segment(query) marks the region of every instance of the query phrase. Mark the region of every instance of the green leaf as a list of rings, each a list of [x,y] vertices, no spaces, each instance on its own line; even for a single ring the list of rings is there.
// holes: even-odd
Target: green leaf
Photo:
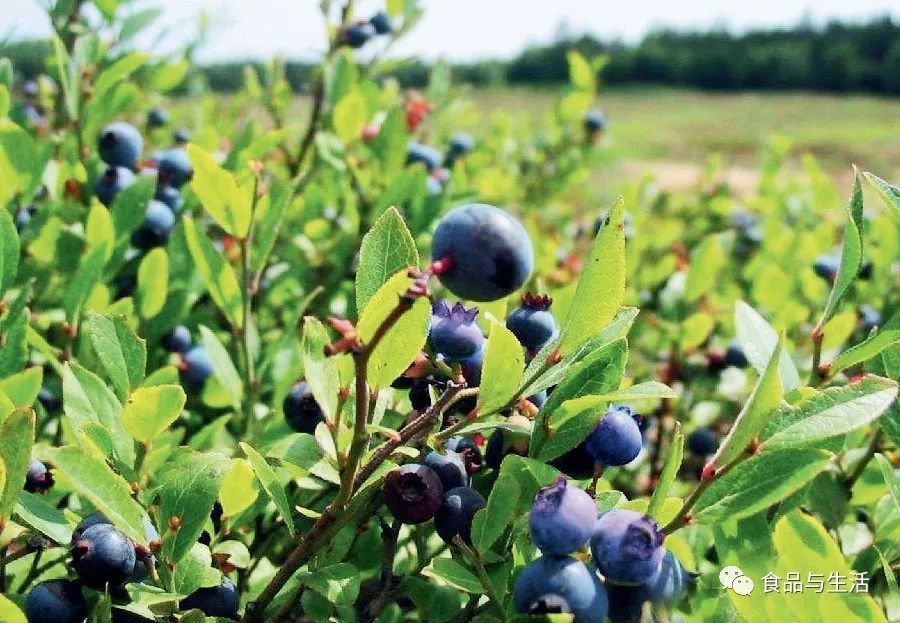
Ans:
[[[242,402],[243,390],[243,383],[227,351],[215,334],[207,326],[200,325],[201,342],[206,349],[213,365],[213,375],[218,381],[219,385],[227,394],[235,411],[240,411]]]
[[[779,364],[784,341],[783,336],[779,341],[765,370],[758,380],[749,398],[737,417],[732,427],[709,463],[718,467],[724,466],[742,454],[764,428],[772,410],[778,406],[784,395],[779,372]]]
[[[596,89],[596,80],[594,72],[589,64],[583,56],[578,52],[574,50],[569,50],[567,54],[570,82],[574,88],[593,94]]]
[[[94,83],[94,97],[101,98],[118,82],[127,78],[145,64],[150,58],[149,54],[142,52],[132,52],[120,58],[107,68],[101,72]]]
[[[524,350],[514,334],[503,325],[491,318],[491,326],[485,352],[477,408],[479,413],[483,414],[495,412],[503,407],[514,398],[522,380],[524,368]]]
[[[668,493],[675,481],[683,459],[685,437],[680,422],[676,422],[671,441],[664,465],[659,477],[659,481],[650,499],[646,514],[662,525],[664,525],[661,515]]]
[[[387,332],[368,358],[368,383],[374,389],[386,387],[405,371],[424,347],[430,314],[430,306],[426,297],[417,297],[411,306]],[[382,323],[393,311],[413,281],[403,269],[391,277],[369,301],[360,314],[357,331],[360,340],[365,344],[371,340]]]
[[[340,139],[346,142],[359,138],[367,121],[368,113],[366,99],[358,89],[353,89],[340,99],[334,108],[333,117],[333,123],[335,132]]]
[[[886,349],[900,342],[900,329],[883,329],[860,343],[840,353],[830,365],[829,374],[833,375],[843,370],[873,358]]]
[[[474,516],[471,531],[472,545],[482,553],[487,551],[513,521],[517,515],[517,509],[520,493],[520,489],[515,473],[517,464],[504,462],[501,466],[500,473],[492,488],[485,507],[477,511]]]
[[[208,152],[193,143],[188,145],[187,149],[194,172],[191,182],[191,186],[204,208],[210,215],[227,233],[238,238],[245,238],[250,228],[252,195],[240,187],[233,174],[219,166],[214,157]]]
[[[875,420],[890,407],[897,396],[898,390],[896,382],[869,374],[860,382],[842,387],[834,387],[815,394],[796,405],[784,404],[772,414],[762,434],[764,449],[780,449],[811,444],[848,433]]]
[[[244,543],[236,540],[227,540],[215,544],[211,552],[218,558],[224,558],[229,565],[242,569],[248,568],[251,563],[251,556],[247,547]]]
[[[43,367],[35,366],[27,369],[19,373],[7,377],[0,382],[0,392],[11,400],[14,405],[18,407],[30,406],[34,403],[41,388],[43,380]]]
[[[211,243],[207,237],[197,230],[194,220],[185,216],[184,221],[184,231],[187,244],[193,263],[207,288],[212,299],[233,325],[237,327],[243,326],[243,295],[236,275],[232,266],[226,262],[223,256]]]
[[[116,240],[115,230],[112,218],[109,210],[98,202],[94,202],[91,206],[85,227],[85,232],[86,250],[89,252],[102,247],[105,251],[105,260],[108,261],[112,255]]]
[[[20,494],[15,507],[14,518],[19,523],[37,531],[59,545],[68,546],[71,540],[72,530],[63,512],[59,510],[47,502],[44,497],[24,490]]]
[[[735,305],[735,322],[737,333],[737,338],[750,363],[759,374],[764,374],[772,355],[779,341],[779,336],[763,317],[746,302],[738,300]],[[784,391],[788,392],[801,386],[800,376],[794,363],[786,349],[782,349],[779,367],[781,381]]]
[[[168,292],[169,272],[169,262],[166,250],[159,246],[147,253],[140,262],[137,275],[137,291],[138,309],[142,318],[149,319],[157,315],[164,307]]]
[[[262,271],[266,265],[277,240],[286,213],[294,197],[292,189],[288,186],[281,188],[275,186],[270,193],[259,199],[254,216],[254,224],[252,260],[254,274]]]
[[[628,354],[627,341],[619,339],[604,347],[587,355],[564,381],[560,383],[549,397],[536,420],[530,445],[530,456],[544,460],[552,460],[578,445],[599,424],[607,401],[601,396],[616,389],[620,383]]]
[[[705,342],[715,327],[715,319],[711,314],[704,312],[697,312],[687,317],[682,323],[679,332],[679,346],[682,351],[692,351]]]
[[[233,517],[240,513],[247,508],[257,499],[259,491],[255,474],[250,463],[246,459],[236,458],[231,460],[231,465],[223,480],[221,489],[219,493],[219,498],[223,511],[223,517]]]
[[[106,260],[106,248],[101,246],[88,254],[79,265],[63,296],[64,306],[67,321],[72,324],[76,324],[81,312],[82,308],[90,292],[99,279]]]
[[[3,466],[5,473],[0,492],[0,524],[4,523],[9,516],[24,485],[35,434],[35,413],[30,407],[21,407],[16,409],[5,418],[0,426],[0,462]]]
[[[431,564],[422,571],[422,575],[439,580],[459,590],[472,594],[483,594],[484,588],[476,575],[470,571],[460,563],[453,559],[449,558],[436,558],[432,560]]]
[[[48,449],[48,457],[53,465],[65,475],[77,493],[82,496],[107,517],[110,522],[135,541],[145,545],[147,542],[142,521],[143,510],[133,498],[130,484],[110,468],[107,464],[85,448],[70,446]]]
[[[340,383],[336,359],[325,355],[324,349],[331,342],[327,329],[319,320],[313,317],[305,317],[301,346],[305,380],[309,385],[314,396],[329,421],[334,421],[337,414]]]
[[[856,279],[862,263],[863,245],[863,198],[859,172],[855,169],[854,184],[850,204],[847,210],[847,222],[845,226],[841,256],[840,266],[825,307],[820,324],[827,322],[835,313],[841,300]]]
[[[564,353],[576,348],[593,336],[612,321],[623,300],[625,289],[625,260],[624,207],[621,199],[611,208],[608,224],[603,227],[596,239],[580,279],[566,319],[563,325],[559,350]]]
[[[221,572],[212,567],[212,557],[208,546],[200,543],[192,543],[189,551],[176,566],[172,578],[172,591],[182,595],[187,595],[202,587],[218,586],[222,580]],[[190,619],[191,623],[203,622],[207,621],[201,614],[201,618]],[[188,617],[182,617],[181,621],[188,622]]]
[[[290,534],[294,534],[296,530],[294,522],[292,507],[282,484],[273,470],[264,457],[248,444],[243,442],[239,444],[263,488],[278,510],[284,520]]]
[[[25,616],[16,604],[4,595],[0,594],[0,620],[3,623],[27,623]]]
[[[339,563],[312,571],[300,581],[327,599],[330,604],[349,606],[355,602],[359,594],[361,578],[359,570],[353,565],[349,563]]]
[[[609,402],[624,402],[637,401],[651,399],[669,399],[678,397],[677,392],[661,382],[655,381],[647,381],[619,389],[615,391],[606,393],[602,395],[603,399]]]
[[[145,217],[147,205],[154,195],[157,181],[155,177],[147,176],[140,176],[137,180],[117,194],[110,209],[112,219],[116,235],[116,246],[123,246],[127,244],[133,231],[141,225]]]
[[[121,317],[106,316],[90,312],[88,316],[87,331],[92,346],[96,353],[99,362],[116,389],[120,397],[126,396],[130,390],[140,384],[143,378],[146,361],[146,343],[135,335]]]
[[[11,216],[4,209],[0,215],[0,297],[13,285],[18,269],[20,250],[20,240]]]
[[[711,524],[748,517],[784,499],[804,486],[823,470],[831,459],[831,455],[825,451],[807,448],[762,452],[740,463],[715,480],[701,495],[696,504],[692,515],[698,523]]]
[[[356,278],[356,295],[357,309],[363,309],[368,301],[391,277],[404,268],[418,265],[419,257],[415,242],[396,207],[391,207],[380,216],[372,228],[363,238],[360,249],[360,255]]]
[[[692,254],[690,263],[687,273],[684,296],[684,300],[689,303],[695,302],[715,285],[720,270],[725,265],[726,259],[720,238],[718,234],[706,236]]]
[[[900,188],[889,183],[877,176],[869,172],[864,173],[868,182],[878,191],[886,205],[894,210],[895,216],[900,216]]]
[[[191,66],[190,62],[186,60],[176,62],[160,64],[153,73],[150,79],[151,87],[156,91],[162,93],[166,93],[178,87],[186,78],[190,70]]]
[[[159,385],[150,387],[139,387],[128,397],[121,415],[123,426],[137,441],[147,444],[163,433],[180,416],[186,401],[186,395],[180,385]]]
[[[162,535],[162,556],[168,562],[177,563],[187,556],[203,531],[216,500],[224,477],[230,465],[228,458],[216,452],[202,453],[186,449],[170,459],[160,476],[160,484],[157,490],[158,502],[158,519],[160,525],[170,527]],[[176,531],[170,528],[177,524]]]

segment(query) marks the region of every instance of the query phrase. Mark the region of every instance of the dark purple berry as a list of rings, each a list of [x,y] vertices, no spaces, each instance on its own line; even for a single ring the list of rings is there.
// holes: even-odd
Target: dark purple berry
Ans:
[[[840,263],[841,257],[834,255],[820,255],[814,262],[813,267],[814,273],[829,282],[833,282],[836,278]]]
[[[485,501],[481,494],[469,487],[458,487],[445,492],[443,502],[434,517],[435,530],[444,542],[451,544],[457,535],[467,544],[471,544],[471,529],[474,516],[477,511],[485,506]]]
[[[48,468],[40,461],[35,459],[31,459],[28,466],[24,488],[26,491],[34,493],[45,493],[53,486],[54,482],[52,475]]]
[[[444,489],[438,474],[429,467],[418,464],[406,464],[388,474],[384,484],[385,504],[397,520],[406,524],[418,524],[433,518],[443,502]]]
[[[190,348],[192,340],[190,332],[184,325],[179,325],[175,327],[162,338],[162,345],[168,352],[179,353],[184,353]]]
[[[130,168],[122,167],[111,167],[107,168],[100,178],[97,179],[95,186],[95,193],[99,201],[105,206],[110,207],[120,192],[135,181],[135,175]]]
[[[305,381],[300,381],[293,386],[283,401],[283,411],[288,425],[294,430],[301,433],[313,434],[318,424],[325,421],[324,413],[320,406],[313,396],[311,389]]]
[[[513,425],[517,429],[498,428],[494,430],[488,440],[485,453],[485,460],[488,466],[495,470],[499,469],[505,456],[512,454],[516,454],[520,456],[527,456],[529,447],[532,422],[522,415],[514,415],[507,418],[507,423]]]
[[[689,451],[694,454],[701,457],[706,457],[715,453],[718,447],[718,440],[716,434],[710,429],[705,427],[696,429],[689,434],[686,440]]]
[[[74,542],[72,548],[73,566],[83,584],[101,591],[107,587],[114,588],[122,585],[134,572],[136,561],[135,545],[130,539],[110,524],[97,524],[86,529]]]
[[[868,280],[872,278],[874,271],[874,267],[873,263],[869,260],[864,260],[861,264],[858,274],[858,278],[861,280]]]
[[[220,617],[235,620],[237,617],[239,605],[239,596],[236,588],[229,578],[223,576],[222,582],[218,586],[201,588],[189,595],[179,603],[179,610],[184,611],[195,609],[200,611],[208,617]]]
[[[52,391],[45,387],[42,387],[39,391],[37,398],[38,400],[48,412],[52,413],[59,409],[62,405],[61,401]]]
[[[478,313],[478,308],[467,309],[458,301],[452,308],[444,299],[433,303],[428,339],[429,344],[434,352],[440,354],[447,360],[452,362],[461,360],[475,355],[485,342],[484,335],[475,321]]]
[[[584,441],[577,446],[564,454],[550,461],[550,465],[572,478],[581,480],[593,477],[596,470],[596,462],[594,458],[587,449]]]
[[[593,499],[583,490],[568,483],[565,476],[559,476],[554,484],[540,489],[535,498],[530,514],[530,525],[532,542],[545,555],[567,555],[583,547],[589,541],[597,516],[597,509]]]
[[[627,464],[634,460],[639,454],[642,448],[642,437],[638,424],[630,411],[614,407],[606,412],[597,427],[590,434],[585,441],[586,447],[597,462],[609,466],[619,466]]]
[[[346,26],[343,30],[343,41],[352,48],[356,49],[360,48],[376,35],[375,27],[370,22],[360,21]]]
[[[427,410],[432,405],[432,400],[430,391],[431,381],[428,379],[416,379],[409,391],[409,397],[412,408],[419,412]]]
[[[152,109],[148,112],[147,119],[148,126],[152,128],[158,128],[166,125],[169,121],[169,115],[167,110],[161,107],[157,107]]]
[[[604,132],[607,126],[607,120],[605,114],[601,111],[597,109],[592,109],[585,114],[583,122],[585,128],[589,133],[594,134]]]
[[[534,265],[534,251],[527,233],[521,223],[499,208],[486,204],[466,204],[454,208],[439,221],[432,240],[432,261],[440,267],[437,271],[441,283],[460,298],[475,301],[489,301],[501,299],[521,288],[531,275]]]
[[[590,542],[590,546],[594,562],[607,581],[615,584],[636,585],[648,582],[659,572],[664,554],[663,541],[664,536],[658,525],[650,518],[638,512],[625,509],[616,509],[606,513],[598,518]]]
[[[513,604],[517,613],[541,613],[539,604],[534,603],[544,599],[544,608],[556,603],[558,607],[566,607],[574,616],[574,623],[593,623],[604,621],[608,610],[607,593],[595,573],[582,562],[571,557],[542,556],[526,566],[516,581],[513,597]],[[552,595],[554,599],[547,599]],[[532,607],[538,608],[535,612]]]
[[[511,313],[507,318],[506,325],[524,347],[530,351],[537,351],[558,335],[559,328],[552,314],[549,310],[553,300],[547,296],[532,295],[526,293],[522,299],[522,305]]]
[[[724,354],[723,363],[725,367],[730,367],[745,368],[750,364],[740,345],[737,341],[732,341],[729,345]]]
[[[369,22],[374,29],[377,35],[384,35],[389,34],[394,30],[390,16],[384,11],[379,11],[370,18]]]
[[[81,584],[77,582],[68,580],[50,580],[37,585],[30,591],[25,602],[24,610],[28,623],[82,623],[87,616],[87,603],[82,593]]]
[[[471,475],[475,473],[480,469],[483,459],[481,451],[477,444],[472,440],[466,437],[458,436],[448,440],[446,444],[446,448],[461,455],[466,465],[467,472]]]
[[[440,453],[436,451],[432,451],[426,455],[424,464],[438,474],[443,486],[444,490],[448,491],[457,487],[465,487],[468,483],[468,474],[463,457],[455,452],[451,451]]]
[[[125,122],[118,121],[110,124],[103,129],[99,135],[98,148],[99,155],[104,162],[111,167],[124,167],[128,169],[134,169],[143,150],[143,140],[138,130],[133,126]]]

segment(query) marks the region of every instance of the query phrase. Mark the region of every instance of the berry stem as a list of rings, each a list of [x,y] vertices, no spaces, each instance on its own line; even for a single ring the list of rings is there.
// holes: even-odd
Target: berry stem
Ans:
[[[465,544],[458,535],[454,539],[454,543],[472,562],[481,583],[489,600],[495,607],[501,619],[504,623],[508,621],[505,610],[495,591],[494,587],[487,573],[484,563],[484,559],[479,551]]]
[[[252,305],[255,288],[252,260],[252,251],[254,235],[254,219],[259,196],[259,175],[255,175],[250,214],[250,222],[246,236],[240,241],[242,261],[243,299],[243,316],[240,329],[241,335],[241,343],[245,367],[244,372],[246,389],[245,394],[245,402],[243,406],[245,427],[251,426],[254,419],[253,411],[258,383],[256,376],[255,365],[251,342],[252,341],[253,315]]]
[[[812,387],[818,386],[820,379],[820,373],[819,369],[821,358],[822,347],[824,339],[824,332],[821,320],[811,331],[810,336],[812,340],[813,346],[812,366],[810,371],[809,384]]]
[[[678,514],[667,524],[662,529],[663,533],[668,535],[685,525],[685,521],[690,515],[691,511],[704,492],[708,489],[715,480],[723,476],[740,463],[752,454],[745,452],[733,460],[708,478],[701,479],[695,488],[686,500]]]

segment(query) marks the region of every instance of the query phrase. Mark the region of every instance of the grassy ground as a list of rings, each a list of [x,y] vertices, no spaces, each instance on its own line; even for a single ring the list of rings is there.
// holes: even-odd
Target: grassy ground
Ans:
[[[797,154],[808,152],[816,156],[825,170],[839,179],[845,179],[853,163],[892,179],[900,179],[900,99],[796,93],[746,93],[718,94],[670,89],[608,89],[603,90],[600,101],[611,122],[610,138],[614,149],[628,167],[638,170],[700,164],[711,154],[721,154],[726,163],[738,171],[757,167],[765,140],[775,132],[792,138]],[[537,120],[551,108],[555,96],[553,92],[534,89],[501,89],[470,92],[467,97],[481,110],[500,109],[521,111]]]

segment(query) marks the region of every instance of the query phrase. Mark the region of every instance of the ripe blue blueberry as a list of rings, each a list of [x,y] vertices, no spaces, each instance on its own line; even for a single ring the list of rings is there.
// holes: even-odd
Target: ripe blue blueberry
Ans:
[[[426,180],[426,191],[429,197],[433,197],[442,194],[444,189],[443,183],[440,180],[433,176],[429,176]]]
[[[239,604],[239,596],[236,588],[229,578],[223,576],[222,582],[217,586],[201,588],[190,594],[179,603],[179,609],[185,611],[194,609],[199,610],[208,617],[219,617],[231,619],[237,619]]]
[[[693,430],[688,436],[686,440],[689,451],[694,454],[701,457],[706,457],[715,453],[718,447],[718,440],[716,434],[709,428],[704,427]]]
[[[135,569],[136,559],[135,545],[130,539],[110,524],[101,523],[87,528],[74,542],[72,546],[73,567],[79,575],[79,579],[86,585],[97,590],[103,590],[107,587],[114,588],[120,586],[131,576]]]
[[[860,316],[859,328],[861,332],[867,335],[876,328],[883,326],[883,318],[881,313],[869,304],[864,304],[859,307],[859,318]]]
[[[425,457],[424,464],[435,472],[439,477],[445,491],[468,485],[468,474],[465,462],[461,455],[453,451],[449,451],[442,453],[435,451],[431,451]]]
[[[534,295],[527,293],[522,298],[522,305],[511,313],[506,320],[506,326],[516,337],[523,346],[531,352],[535,352],[552,340],[558,335],[559,329],[555,319],[549,310],[553,300],[547,295]]]
[[[460,359],[459,362],[462,374],[469,387],[476,387],[480,385],[481,375],[485,353],[485,346],[483,343],[475,353],[467,357]]]
[[[343,39],[346,44],[352,48],[356,49],[360,48],[376,35],[375,27],[369,22],[361,21],[346,26],[343,30]]]
[[[405,524],[418,524],[430,520],[442,505],[444,497],[444,488],[437,473],[428,466],[417,464],[406,464],[388,474],[384,484],[385,504],[397,520]]]
[[[454,208],[439,221],[433,237],[432,248],[432,259],[436,266],[436,272],[443,285],[462,299],[477,301],[490,301],[502,298],[521,288],[531,275],[534,264],[534,251],[527,233],[522,225],[510,215],[497,207],[485,204],[466,204]]]
[[[871,279],[874,271],[874,265],[870,260],[866,260],[862,262],[857,276],[861,280],[867,280]]]
[[[439,300],[433,304],[428,337],[429,344],[434,352],[443,356],[446,360],[453,362],[473,356],[483,346],[485,339],[480,327],[474,322],[478,313],[478,308],[466,309],[459,301],[452,307],[444,300]]]
[[[26,478],[23,490],[34,493],[44,493],[50,489],[54,483],[52,475],[46,466],[40,461],[36,459],[31,459],[27,469]]]
[[[605,131],[607,126],[607,119],[604,113],[598,109],[591,109],[585,115],[583,121],[585,129],[592,134],[600,133]]]
[[[153,620],[122,608],[113,608],[111,614],[111,623],[152,623]]]
[[[816,275],[832,283],[836,278],[840,263],[840,256],[827,254],[817,257],[813,265],[813,269]]]
[[[462,132],[458,132],[451,137],[445,157],[444,161],[444,165],[448,167],[452,167],[458,158],[462,157],[471,152],[474,147],[474,141],[470,134]]]
[[[443,502],[434,517],[434,524],[437,533],[443,541],[449,544],[453,542],[454,537],[459,536],[466,544],[471,544],[471,528],[473,519],[476,512],[485,506],[485,501],[481,494],[469,487],[458,487],[445,492]]]
[[[27,206],[18,210],[15,216],[15,225],[18,232],[22,232],[30,223],[37,210],[33,203]]]
[[[419,412],[423,412],[431,406],[432,402],[430,387],[434,382],[429,378],[415,379],[409,393],[409,397],[412,408]]]
[[[173,139],[176,145],[183,146],[190,142],[191,138],[191,131],[184,127],[180,127],[176,128],[173,134]]]
[[[184,379],[187,384],[195,388],[202,387],[207,378],[213,374],[213,364],[205,347],[201,345],[197,345],[188,350],[183,357],[182,374]]]
[[[37,399],[48,412],[54,412],[61,407],[61,401],[52,391],[45,387],[42,387],[39,391]]]
[[[604,621],[608,610],[608,604],[606,592],[595,573],[582,562],[569,556],[558,557],[545,555],[528,564],[516,580],[513,599],[516,612],[525,613],[532,609],[540,611],[539,601],[543,599],[546,605],[556,603],[561,606],[557,599],[548,599],[549,594],[561,598],[574,616],[574,623],[593,623]]]
[[[313,434],[318,424],[325,421],[324,412],[314,397],[310,386],[303,380],[294,385],[284,399],[283,404],[283,412],[287,423],[294,430],[301,433]]]
[[[95,184],[95,193],[99,201],[105,206],[110,207],[118,194],[126,187],[132,184],[135,180],[135,175],[131,169],[119,166],[110,166],[105,171],[97,180]]]
[[[88,529],[100,525],[112,526],[111,522],[99,511],[95,511],[80,521],[73,531],[71,542],[73,549],[77,542]],[[144,532],[147,542],[159,541],[160,535],[153,524],[147,516],[142,517],[142,524],[144,528]],[[143,580],[146,576],[146,568],[142,561],[136,556],[136,562],[133,573],[127,579],[128,582],[138,582]],[[151,561],[155,560],[150,556]]]
[[[152,109],[148,112],[147,119],[148,126],[152,128],[156,128],[164,126],[169,122],[169,114],[167,110],[161,107],[157,107]]]
[[[534,615],[545,614],[557,614],[561,613],[572,614],[572,609],[567,600],[563,597],[554,593],[546,593],[533,600],[527,607],[524,614]]]
[[[652,519],[640,513],[625,509],[615,509],[600,516],[596,522],[593,534],[590,540],[590,549],[595,563],[608,582],[616,584],[635,585],[648,582],[659,572],[664,554],[663,541],[664,536],[659,527]]]
[[[584,441],[577,446],[564,454],[552,460],[550,464],[561,472],[575,479],[581,480],[590,478],[595,474],[596,468],[596,462],[594,458],[587,449]]]
[[[527,456],[529,447],[532,422],[527,418],[521,415],[514,415],[507,418],[507,423],[515,428],[496,428],[489,438],[486,446],[485,459],[487,465],[493,469],[499,469],[505,456],[512,454]]]
[[[538,409],[542,408],[546,402],[548,398],[548,394],[546,388],[538,393],[531,396],[527,399],[530,402]]]
[[[177,325],[162,338],[162,345],[168,352],[177,353],[184,353],[191,347],[192,339],[190,332],[186,326],[182,325]]]
[[[537,494],[530,512],[530,526],[532,541],[544,555],[567,555],[581,548],[588,542],[597,518],[597,508],[593,500],[584,490],[569,484],[564,476],[559,476],[554,484],[542,488]]]
[[[163,184],[159,184],[156,190],[155,199],[165,204],[172,212],[176,214],[180,213],[184,202],[180,191],[174,187]]]
[[[172,230],[175,225],[175,218],[173,212],[163,203],[157,200],[151,200],[147,206],[145,218],[142,224],[132,233],[131,240],[133,246],[141,250],[148,250],[159,246],[163,246],[167,243]]]
[[[642,435],[638,424],[631,411],[628,407],[612,407],[606,412],[598,425],[590,434],[585,441],[587,449],[597,462],[609,466],[621,466],[629,463],[637,457],[642,448]]]
[[[67,580],[50,580],[37,585],[30,591],[25,603],[24,610],[28,623],[83,623],[87,615],[87,604],[82,592],[80,583]]]
[[[607,585],[610,607],[609,616],[611,623],[641,623],[646,604],[676,605],[681,599],[689,586],[694,583],[694,577],[684,570],[677,558],[667,551],[664,556],[659,572],[647,583],[634,586]]]
[[[186,150],[179,148],[173,148],[160,155],[158,162],[158,171],[159,179],[161,184],[171,186],[178,189],[185,185],[193,177],[193,170]]]
[[[393,27],[390,16],[384,11],[379,11],[370,18],[369,22],[373,27],[376,34],[381,35],[391,34]]]
[[[731,366],[741,368],[746,368],[749,364],[748,360],[743,350],[737,341],[732,341],[726,349],[723,362],[726,367]]]
[[[428,145],[416,142],[412,142],[408,144],[406,165],[418,164],[422,164],[426,169],[430,173],[439,167],[441,162],[441,155],[436,149]]]
[[[475,473],[479,470],[483,460],[481,451],[477,444],[472,440],[466,437],[456,436],[448,440],[446,444],[446,448],[461,455],[466,465],[467,472],[471,475]]]
[[[104,162],[111,167],[124,167],[130,169],[134,169],[143,150],[143,140],[138,130],[133,126],[125,122],[117,121],[106,126],[100,133],[98,143],[99,155]]]

